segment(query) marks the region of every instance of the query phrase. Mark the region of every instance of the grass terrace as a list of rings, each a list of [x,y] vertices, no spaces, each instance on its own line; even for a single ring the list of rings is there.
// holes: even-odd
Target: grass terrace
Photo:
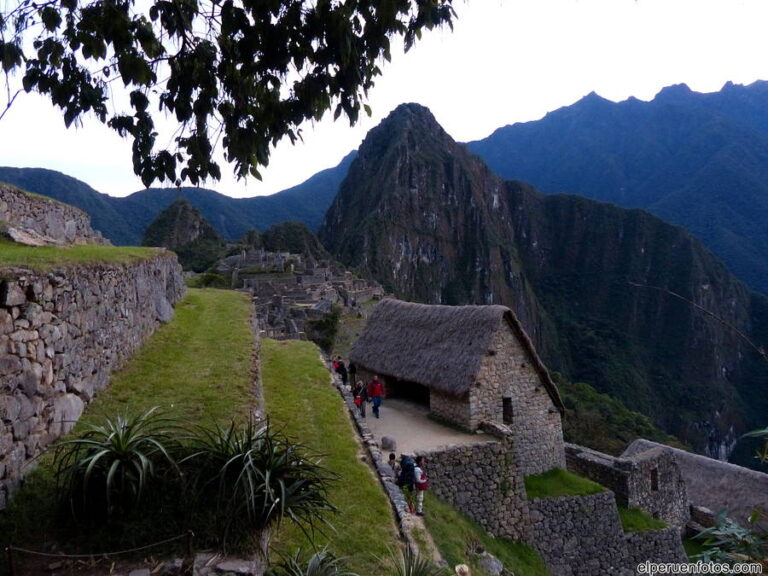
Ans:
[[[480,548],[488,551],[501,560],[507,570],[511,570],[516,576],[551,576],[537,552],[527,545],[502,538],[493,538],[480,526],[448,504],[440,500],[428,491],[425,495],[425,519],[426,525],[437,547],[450,566],[465,562],[471,566],[473,576],[487,576],[473,561],[468,549],[476,551]]]
[[[102,263],[109,263],[120,264],[153,257],[158,253],[158,249],[142,247],[122,247],[95,245],[80,245],[68,247],[45,246],[37,247],[31,247],[16,243],[9,239],[0,237],[0,268],[7,267],[18,267],[41,271],[57,267]]]
[[[158,405],[167,415],[189,423],[204,423],[216,420],[227,422],[234,416],[245,420],[253,405],[251,357],[254,344],[249,322],[249,301],[246,295],[234,291],[190,290],[186,298],[177,304],[175,321],[160,327],[128,364],[112,377],[110,386],[95,398],[69,437],[83,430],[87,423],[101,423],[104,416],[129,412],[137,414]],[[104,534],[95,534],[93,539],[73,538],[57,522],[55,485],[51,458],[45,455],[5,514],[0,515],[0,546],[11,544],[38,550],[56,549],[68,553],[90,549],[107,551],[138,546],[167,537],[168,528],[154,518],[146,518],[140,526],[124,526],[124,533],[109,538]]]
[[[529,500],[536,498],[551,498],[567,496],[581,496],[601,493],[607,490],[601,485],[560,468],[556,468],[538,475],[524,477],[527,496]]]
[[[328,544],[334,555],[347,558],[348,569],[361,574],[377,574],[375,557],[388,558],[388,548],[398,547],[398,536],[389,502],[369,466],[361,460],[361,447],[357,441],[347,409],[331,381],[328,371],[322,363],[317,347],[308,342],[263,340],[262,345],[261,368],[267,412],[272,422],[307,447],[323,455],[323,464],[338,475],[338,481],[330,487],[329,500],[338,508],[338,513],[327,518],[332,526],[315,535],[315,544],[320,547]],[[273,549],[291,555],[296,548],[311,549],[310,542],[297,526],[285,523],[273,541]]]
[[[624,532],[638,532],[656,530],[660,530],[669,526],[661,520],[654,518],[643,510],[636,508],[627,508],[622,506],[618,506],[618,510],[620,519]]]

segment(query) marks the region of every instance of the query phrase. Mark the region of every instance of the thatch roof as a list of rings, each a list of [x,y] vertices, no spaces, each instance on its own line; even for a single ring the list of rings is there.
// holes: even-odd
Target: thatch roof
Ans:
[[[454,395],[462,395],[468,391],[480,368],[482,360],[491,348],[493,337],[503,322],[507,323],[520,342],[558,409],[562,412],[563,406],[559,393],[546,368],[538,356],[529,338],[512,311],[505,306],[452,306],[415,304],[392,299],[384,299],[374,308],[363,332],[354,345],[349,359],[371,371],[402,380],[410,381]]]

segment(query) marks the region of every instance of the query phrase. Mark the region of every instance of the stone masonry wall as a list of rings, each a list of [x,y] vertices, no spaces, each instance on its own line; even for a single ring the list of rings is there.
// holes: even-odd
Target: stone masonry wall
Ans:
[[[99,233],[91,228],[90,217],[84,212],[72,206],[47,198],[23,192],[12,186],[0,183],[0,219],[21,230],[60,244],[83,244],[87,243],[108,244]]]
[[[456,446],[440,450],[420,452],[429,461],[430,490],[439,498],[444,500],[477,522],[490,534],[521,540],[527,539],[527,525],[528,507],[523,478],[516,470],[513,451],[509,449],[509,439],[501,438],[500,440],[465,446]]]
[[[54,440],[73,426],[93,396],[107,385],[110,373],[121,366],[158,326],[160,321],[169,321],[173,315],[172,305],[181,298],[185,290],[181,268],[173,254],[158,251],[157,256],[129,264],[101,264],[90,266],[75,266],[46,273],[14,269],[0,270],[0,283],[0,511],[17,489],[24,472],[23,466]]]
[[[555,576],[603,576],[608,575],[625,576],[633,572],[626,572],[626,545],[613,494],[609,491],[593,495],[539,499],[535,499],[530,503],[531,543],[541,555],[547,566]]]
[[[523,475],[537,474],[556,467],[565,468],[565,460],[561,416],[530,359],[506,321],[503,321],[496,333],[491,348],[493,353],[485,356],[477,378],[478,385],[471,388],[471,430],[484,421],[503,423],[511,429],[518,462],[522,468]],[[505,397],[511,409],[510,422],[504,422],[504,401]]]
[[[683,547],[679,529],[675,527],[670,527],[660,530],[625,533],[627,556],[625,565],[634,572],[638,565],[647,561],[658,562],[660,558],[665,562],[683,563],[688,561],[687,556]]]
[[[459,396],[448,394],[434,388],[429,390],[429,407],[432,414],[440,418],[469,429],[467,425],[469,421],[470,406],[466,395]]]
[[[689,519],[689,505],[685,483],[671,451],[658,447],[624,458],[618,458],[576,445],[566,443],[566,456],[568,469],[592,480],[614,491],[618,505],[641,509],[651,515],[675,526],[684,526]]]

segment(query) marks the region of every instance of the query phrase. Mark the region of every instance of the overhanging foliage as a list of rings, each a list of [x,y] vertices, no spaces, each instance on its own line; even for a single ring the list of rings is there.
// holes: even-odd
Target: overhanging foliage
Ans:
[[[390,37],[402,36],[407,51],[425,30],[453,22],[452,0],[150,0],[142,3],[135,0],[54,0],[39,2],[25,0],[0,13],[0,60],[8,82],[7,107],[21,91],[42,93],[61,109],[67,126],[78,122],[89,112],[123,136],[131,138],[134,170],[146,186],[157,180],[200,182],[207,178],[219,179],[222,171],[211,156],[219,142],[237,177],[259,176],[258,167],[267,165],[271,146],[286,136],[293,142],[301,137],[300,124],[309,119],[318,120],[332,108],[337,119],[343,112],[354,125],[362,108],[371,113],[363,101],[380,70],[379,61],[390,58]],[[168,112],[179,127],[167,149],[157,143],[156,114]],[[120,96],[129,96],[125,107]],[[121,81],[125,94],[117,89]]]

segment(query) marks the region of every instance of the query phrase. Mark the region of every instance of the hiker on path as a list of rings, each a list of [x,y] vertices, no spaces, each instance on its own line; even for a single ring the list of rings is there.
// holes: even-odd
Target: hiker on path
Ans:
[[[405,454],[401,454],[400,468],[400,472],[397,478],[396,484],[401,488],[410,513],[414,513],[414,500],[415,478],[415,463],[412,457]]]
[[[346,367],[341,357],[342,356],[337,356],[337,360],[334,364],[335,371],[340,375],[342,382],[343,386],[347,386],[348,380],[348,372]]]
[[[379,379],[377,375],[374,375],[371,382],[368,387],[368,393],[373,405],[373,412],[376,418],[380,418],[379,408],[381,405],[383,396],[385,395],[385,389],[383,384]]]
[[[393,476],[396,480],[400,478],[401,468],[400,464],[397,461],[395,453],[390,453],[389,456],[388,463],[391,468],[393,472]]]
[[[366,405],[368,401],[368,395],[366,387],[362,381],[358,380],[353,391],[355,405],[358,407],[359,413],[362,418],[366,418]]]
[[[424,516],[423,509],[424,492],[428,489],[428,479],[426,471],[426,460],[422,455],[415,458],[414,480],[416,495],[416,516]]]

